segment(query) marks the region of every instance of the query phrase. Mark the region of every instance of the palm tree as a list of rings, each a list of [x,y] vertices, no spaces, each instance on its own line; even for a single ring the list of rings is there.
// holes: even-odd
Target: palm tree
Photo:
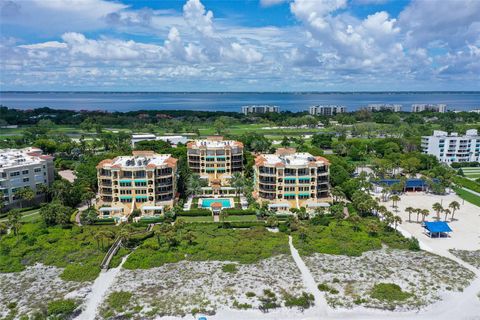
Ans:
[[[360,226],[359,226],[361,221],[361,217],[357,215],[353,215],[348,219],[352,222],[353,226],[353,230],[356,232],[360,230]]]
[[[10,229],[13,230],[15,236],[18,235],[19,230],[21,226],[20,219],[21,221],[21,214],[19,210],[17,209],[12,209],[8,214],[7,219],[8,217],[8,221],[7,224]]]
[[[402,199],[397,195],[392,195],[391,198],[393,207],[396,208],[397,208],[397,203]]]
[[[24,200],[28,201],[32,201],[35,197],[35,194],[33,190],[29,187],[24,187],[19,189],[15,192],[15,196],[20,199],[20,207],[23,208],[23,202]]]
[[[241,173],[237,172],[235,172],[232,176],[230,180],[230,182],[231,186],[235,188],[235,196],[236,196],[242,191],[245,186],[246,182],[244,177]]]
[[[454,218],[455,211],[459,209],[460,208],[460,204],[456,201],[452,201],[449,205],[449,207],[452,211],[451,215],[452,214],[451,219],[453,222]]]
[[[450,209],[444,209],[443,211],[445,215],[445,217],[444,221],[447,221],[447,218],[450,213],[451,215],[451,213]]]
[[[407,207],[405,210],[408,214],[409,215],[408,220],[410,223],[411,221],[411,214],[416,210],[412,207]]]
[[[423,219],[422,217],[422,222],[424,222],[426,217],[429,215],[429,210],[427,209],[422,209],[421,212]]]
[[[402,220],[400,216],[396,215],[393,218],[393,222],[395,230],[397,230],[398,223],[399,224],[403,223],[402,222]]]
[[[187,194],[191,196],[195,196],[201,194],[202,182],[202,180],[198,174],[191,174],[187,181]]]
[[[335,186],[332,190],[331,192],[334,202],[337,202],[341,200],[339,199],[343,199],[345,198],[345,194],[340,186]]]
[[[416,218],[416,222],[420,221],[419,220],[419,215],[423,214],[422,213],[422,209],[418,208],[416,208],[414,209],[417,216]]]
[[[196,238],[195,234],[193,232],[189,231],[183,236],[183,239],[187,241],[189,245],[192,245],[194,242]]]
[[[432,205],[433,210],[436,211],[437,215],[437,220],[440,220],[440,212],[443,211],[443,208],[441,204],[437,202]]]

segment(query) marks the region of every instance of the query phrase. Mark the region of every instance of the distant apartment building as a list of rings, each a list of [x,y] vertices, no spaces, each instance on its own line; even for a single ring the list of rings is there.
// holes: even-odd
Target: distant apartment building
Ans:
[[[480,161],[480,137],[476,129],[466,130],[466,134],[461,136],[456,133],[451,133],[449,136],[447,132],[441,131],[434,131],[433,136],[423,136],[421,142],[423,153],[433,155],[440,161],[445,163],[460,162],[473,162]]]
[[[335,105],[316,105],[318,106],[313,106],[309,107],[309,113],[312,115],[317,115],[330,116],[335,115],[340,113],[344,113],[346,112],[346,108],[345,106]]]
[[[242,113],[246,115],[250,114],[275,113],[279,113],[279,108],[278,106],[264,105],[253,105],[249,106],[242,106]]]
[[[133,151],[131,156],[120,156],[113,159],[107,159],[102,161],[97,165],[98,189],[99,200],[97,203],[101,217],[115,217],[124,218],[130,215],[136,209],[140,209],[142,216],[149,216],[162,214],[166,207],[173,207],[175,201],[177,186],[177,159],[173,158],[170,154],[157,154],[152,151]]]
[[[233,174],[237,172],[243,172],[243,143],[232,140],[225,140],[220,135],[201,140],[197,140],[187,143],[188,165],[192,172],[198,174],[203,178],[207,180],[209,186],[206,192],[210,191],[214,194],[228,193],[231,188],[224,188],[230,185],[230,180]]]
[[[297,208],[304,207],[312,209],[318,207],[327,206],[331,199],[329,192],[329,164],[328,160],[322,157],[315,157],[308,153],[299,153],[293,148],[280,148],[273,154],[262,154],[256,157],[254,167],[254,189],[253,196],[260,202],[267,202],[270,209],[277,211],[287,211],[291,208]]]
[[[370,104],[364,108],[371,112],[378,111],[386,111],[397,112],[401,112],[402,108],[402,105],[398,104]]]
[[[445,104],[412,104],[411,108],[411,112],[415,112],[430,111],[434,112],[445,113],[446,111],[447,105]]]
[[[167,142],[168,142],[173,145],[176,145],[180,143],[185,144],[187,143],[189,139],[187,137],[183,136],[176,135],[168,136],[157,136],[154,134],[133,134],[131,138],[131,142],[132,148],[134,148],[136,143],[140,142],[141,141],[157,141],[161,140]]]
[[[42,150],[37,148],[25,148],[23,149],[0,149],[0,191],[5,205],[8,206],[14,205],[19,199],[15,194],[20,188],[29,187],[35,192],[37,197],[43,196],[40,190],[40,186],[45,185],[51,185],[54,180],[54,168],[53,157],[42,154]]]

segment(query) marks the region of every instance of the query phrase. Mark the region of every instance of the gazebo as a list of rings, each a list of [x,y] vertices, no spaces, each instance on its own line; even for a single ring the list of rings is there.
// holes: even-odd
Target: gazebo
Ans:
[[[447,222],[441,221],[437,221],[433,222],[425,222],[423,226],[425,229],[428,236],[432,238],[449,237],[448,233],[453,231],[450,227]]]
[[[218,202],[213,202],[210,206],[214,215],[219,215],[221,210],[222,210],[222,203]]]

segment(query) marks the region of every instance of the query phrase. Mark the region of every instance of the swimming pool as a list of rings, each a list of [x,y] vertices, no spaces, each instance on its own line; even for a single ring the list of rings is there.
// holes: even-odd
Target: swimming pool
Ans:
[[[231,202],[232,202],[230,198],[201,198],[201,207],[204,208],[210,208],[213,203],[221,203],[223,209],[224,208],[231,208],[232,206]]]

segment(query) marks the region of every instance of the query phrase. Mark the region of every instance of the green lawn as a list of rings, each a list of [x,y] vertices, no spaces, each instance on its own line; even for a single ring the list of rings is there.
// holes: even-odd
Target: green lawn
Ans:
[[[464,167],[462,168],[461,168],[465,177],[469,178],[474,179],[480,178],[480,167]]]
[[[480,197],[476,195],[464,190],[460,188],[455,187],[454,189],[458,196],[466,201],[467,201],[479,207],[480,207]]]
[[[215,260],[220,261],[236,261],[242,263],[252,263],[279,254],[289,254],[288,239],[287,235],[283,233],[269,233],[263,226],[250,229],[230,229],[222,228],[220,224],[188,224],[176,231],[175,236],[179,244],[175,246],[169,246],[164,236],[146,239],[129,257],[123,266],[128,269],[135,269],[139,268],[146,269],[160,266],[166,263],[174,263],[182,260],[201,261]],[[189,232],[195,236],[194,242],[190,244],[182,237]]]
[[[183,220],[187,222],[213,222],[213,217],[211,216],[181,216],[183,217],[178,217],[177,220]]]
[[[255,215],[241,215],[237,216],[231,215],[233,216],[227,216],[225,220],[226,221],[255,221],[257,220],[257,216]]]
[[[21,212],[22,218],[21,217],[21,222],[32,222],[39,221],[40,219],[39,209],[31,209],[33,210],[29,210]],[[9,219],[6,217],[1,219],[0,218],[0,222],[5,222]]]

